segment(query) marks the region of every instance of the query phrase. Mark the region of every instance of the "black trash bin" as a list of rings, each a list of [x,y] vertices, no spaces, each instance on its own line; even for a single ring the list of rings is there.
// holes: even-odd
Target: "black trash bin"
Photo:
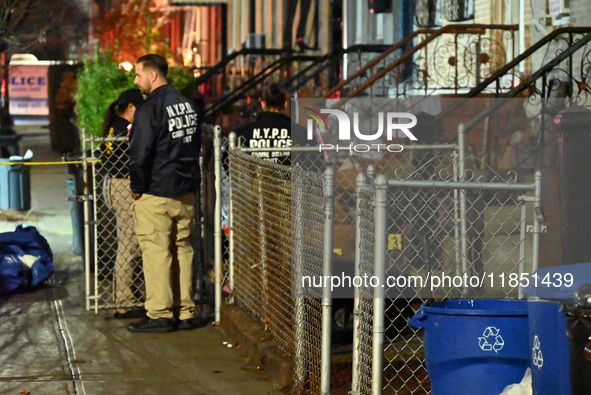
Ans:
[[[554,395],[591,394],[591,263],[582,263],[541,269],[536,272],[523,292],[528,297],[529,341],[532,375],[533,393],[537,395]]]
[[[19,135],[16,135],[16,133],[10,129],[0,129],[0,157],[7,158],[11,156],[20,154],[19,142],[23,136]]]
[[[591,158],[588,154],[591,150],[591,112],[581,107],[573,106],[559,114],[555,121],[559,126],[557,167],[559,171],[560,189],[560,204],[562,213],[561,228],[562,259],[561,264],[566,265],[587,262],[591,262],[591,245],[588,241],[591,237],[591,228],[589,224],[591,220],[591,210],[587,209],[591,206]]]

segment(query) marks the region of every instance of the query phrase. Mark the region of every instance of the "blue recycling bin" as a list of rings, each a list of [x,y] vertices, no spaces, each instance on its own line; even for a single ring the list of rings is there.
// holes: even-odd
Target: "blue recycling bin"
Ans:
[[[30,189],[30,175],[29,166],[25,165],[26,160],[12,161],[9,159],[0,158],[0,163],[7,163],[5,164],[0,164],[0,210],[9,210],[25,211],[30,209],[30,202],[31,198]]]
[[[431,390],[434,395],[499,395],[507,385],[520,382],[529,366],[528,329],[528,306],[526,300],[492,299],[463,299],[459,300],[435,301],[432,306],[423,303],[419,312],[409,320],[410,325],[419,328],[424,328],[425,358],[431,384]]]
[[[529,343],[532,373],[533,393],[539,395],[591,394],[591,262],[540,269],[536,272],[529,285],[522,290],[528,298],[529,324]]]

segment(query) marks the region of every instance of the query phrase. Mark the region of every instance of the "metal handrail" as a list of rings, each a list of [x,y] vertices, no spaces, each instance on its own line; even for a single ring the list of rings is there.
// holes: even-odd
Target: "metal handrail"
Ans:
[[[198,86],[206,82],[209,80],[215,75],[220,73],[229,63],[240,56],[254,55],[265,56],[278,56],[285,53],[285,50],[272,49],[248,48],[244,48],[238,51],[235,51],[226,56],[219,62],[213,66],[206,72],[198,77],[193,85]]]
[[[225,107],[234,103],[242,98],[246,92],[262,82],[281,69],[286,65],[293,62],[302,61],[315,61],[322,57],[314,56],[299,55],[286,58],[281,58],[274,61],[268,65],[259,72],[244,82],[239,86],[226,95],[222,97],[206,109],[205,114],[206,118],[210,117]]]
[[[352,53],[382,53],[388,50],[392,46],[381,44],[356,44],[344,49],[339,47],[332,52],[325,55],[317,62],[309,66],[290,77],[283,83],[283,87],[287,89],[291,92],[297,91],[306,83],[311,79],[316,77],[333,63],[341,60],[343,56]],[[294,81],[297,81],[297,85],[290,87]]]
[[[408,43],[413,39],[420,34],[430,34],[435,31],[428,29],[421,29],[411,33],[403,38],[402,40],[391,46],[385,51],[381,54],[369,62],[350,76],[346,80],[342,81],[334,87],[327,93],[325,95],[327,98],[332,96],[350,82],[361,75],[362,75],[368,70],[376,65],[382,60],[395,51],[401,48]]]
[[[320,57],[317,61],[309,65],[288,78],[282,83],[282,87],[290,92],[296,91],[307,82],[318,75],[330,65],[331,63],[340,58],[344,52],[340,49],[337,50]],[[297,82],[294,87],[291,87],[292,83]],[[307,75],[312,69],[313,71],[311,74]]]
[[[324,55],[316,56],[300,55],[284,57],[274,61],[259,72],[245,81],[231,92],[218,99],[210,106],[205,110],[206,120],[226,106],[234,103],[244,96],[247,91],[263,81],[290,63],[304,61],[312,61],[313,63],[289,78],[282,83],[283,88],[287,88],[295,81],[299,81],[303,76],[305,79],[299,82],[296,87],[289,90],[292,91],[299,89],[303,84],[316,76],[324,70],[334,61],[341,58],[344,54],[355,52],[383,52],[389,49],[389,45],[358,44],[345,49],[340,49]],[[286,51],[281,49],[249,49],[245,48],[231,53],[215,65],[210,68],[195,81],[195,87],[207,82],[214,76],[220,74],[229,63],[241,56],[257,55],[264,56],[274,56],[285,55]],[[311,70],[314,71],[306,76]]]
[[[456,101],[449,107],[435,117],[438,121],[458,110],[466,101],[480,93],[491,84],[497,81],[515,67],[539,50],[545,45],[551,42],[563,34],[586,34],[572,45],[541,67],[534,73],[515,87],[499,96],[502,98],[510,98],[515,97],[530,87],[531,85],[551,71],[560,63],[568,58],[591,41],[591,27],[565,27],[556,30],[544,37],[527,50],[505,66],[498,70],[470,91],[463,100]],[[480,122],[506,104],[506,100],[497,100],[494,104],[486,108],[463,125],[465,133],[469,132]],[[457,132],[447,136],[445,140],[449,142],[454,141],[457,137]]]

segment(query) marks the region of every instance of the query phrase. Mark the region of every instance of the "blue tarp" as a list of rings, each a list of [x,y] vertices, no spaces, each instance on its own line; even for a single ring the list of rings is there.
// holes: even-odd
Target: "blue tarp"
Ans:
[[[51,249],[46,239],[39,233],[35,227],[19,225],[13,232],[0,233],[0,293],[9,293],[31,289],[40,285],[53,274],[54,270],[53,265],[53,257]]]

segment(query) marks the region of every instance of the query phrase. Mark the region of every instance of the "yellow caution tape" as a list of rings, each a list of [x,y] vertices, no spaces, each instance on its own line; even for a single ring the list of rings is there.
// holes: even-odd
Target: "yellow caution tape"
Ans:
[[[54,165],[75,164],[81,164],[85,162],[83,161],[73,161],[51,162],[39,162],[17,161],[12,161],[10,162],[0,162],[0,165],[24,165],[29,166],[50,165]],[[92,160],[87,160],[87,162],[100,162],[100,159],[94,159]]]

